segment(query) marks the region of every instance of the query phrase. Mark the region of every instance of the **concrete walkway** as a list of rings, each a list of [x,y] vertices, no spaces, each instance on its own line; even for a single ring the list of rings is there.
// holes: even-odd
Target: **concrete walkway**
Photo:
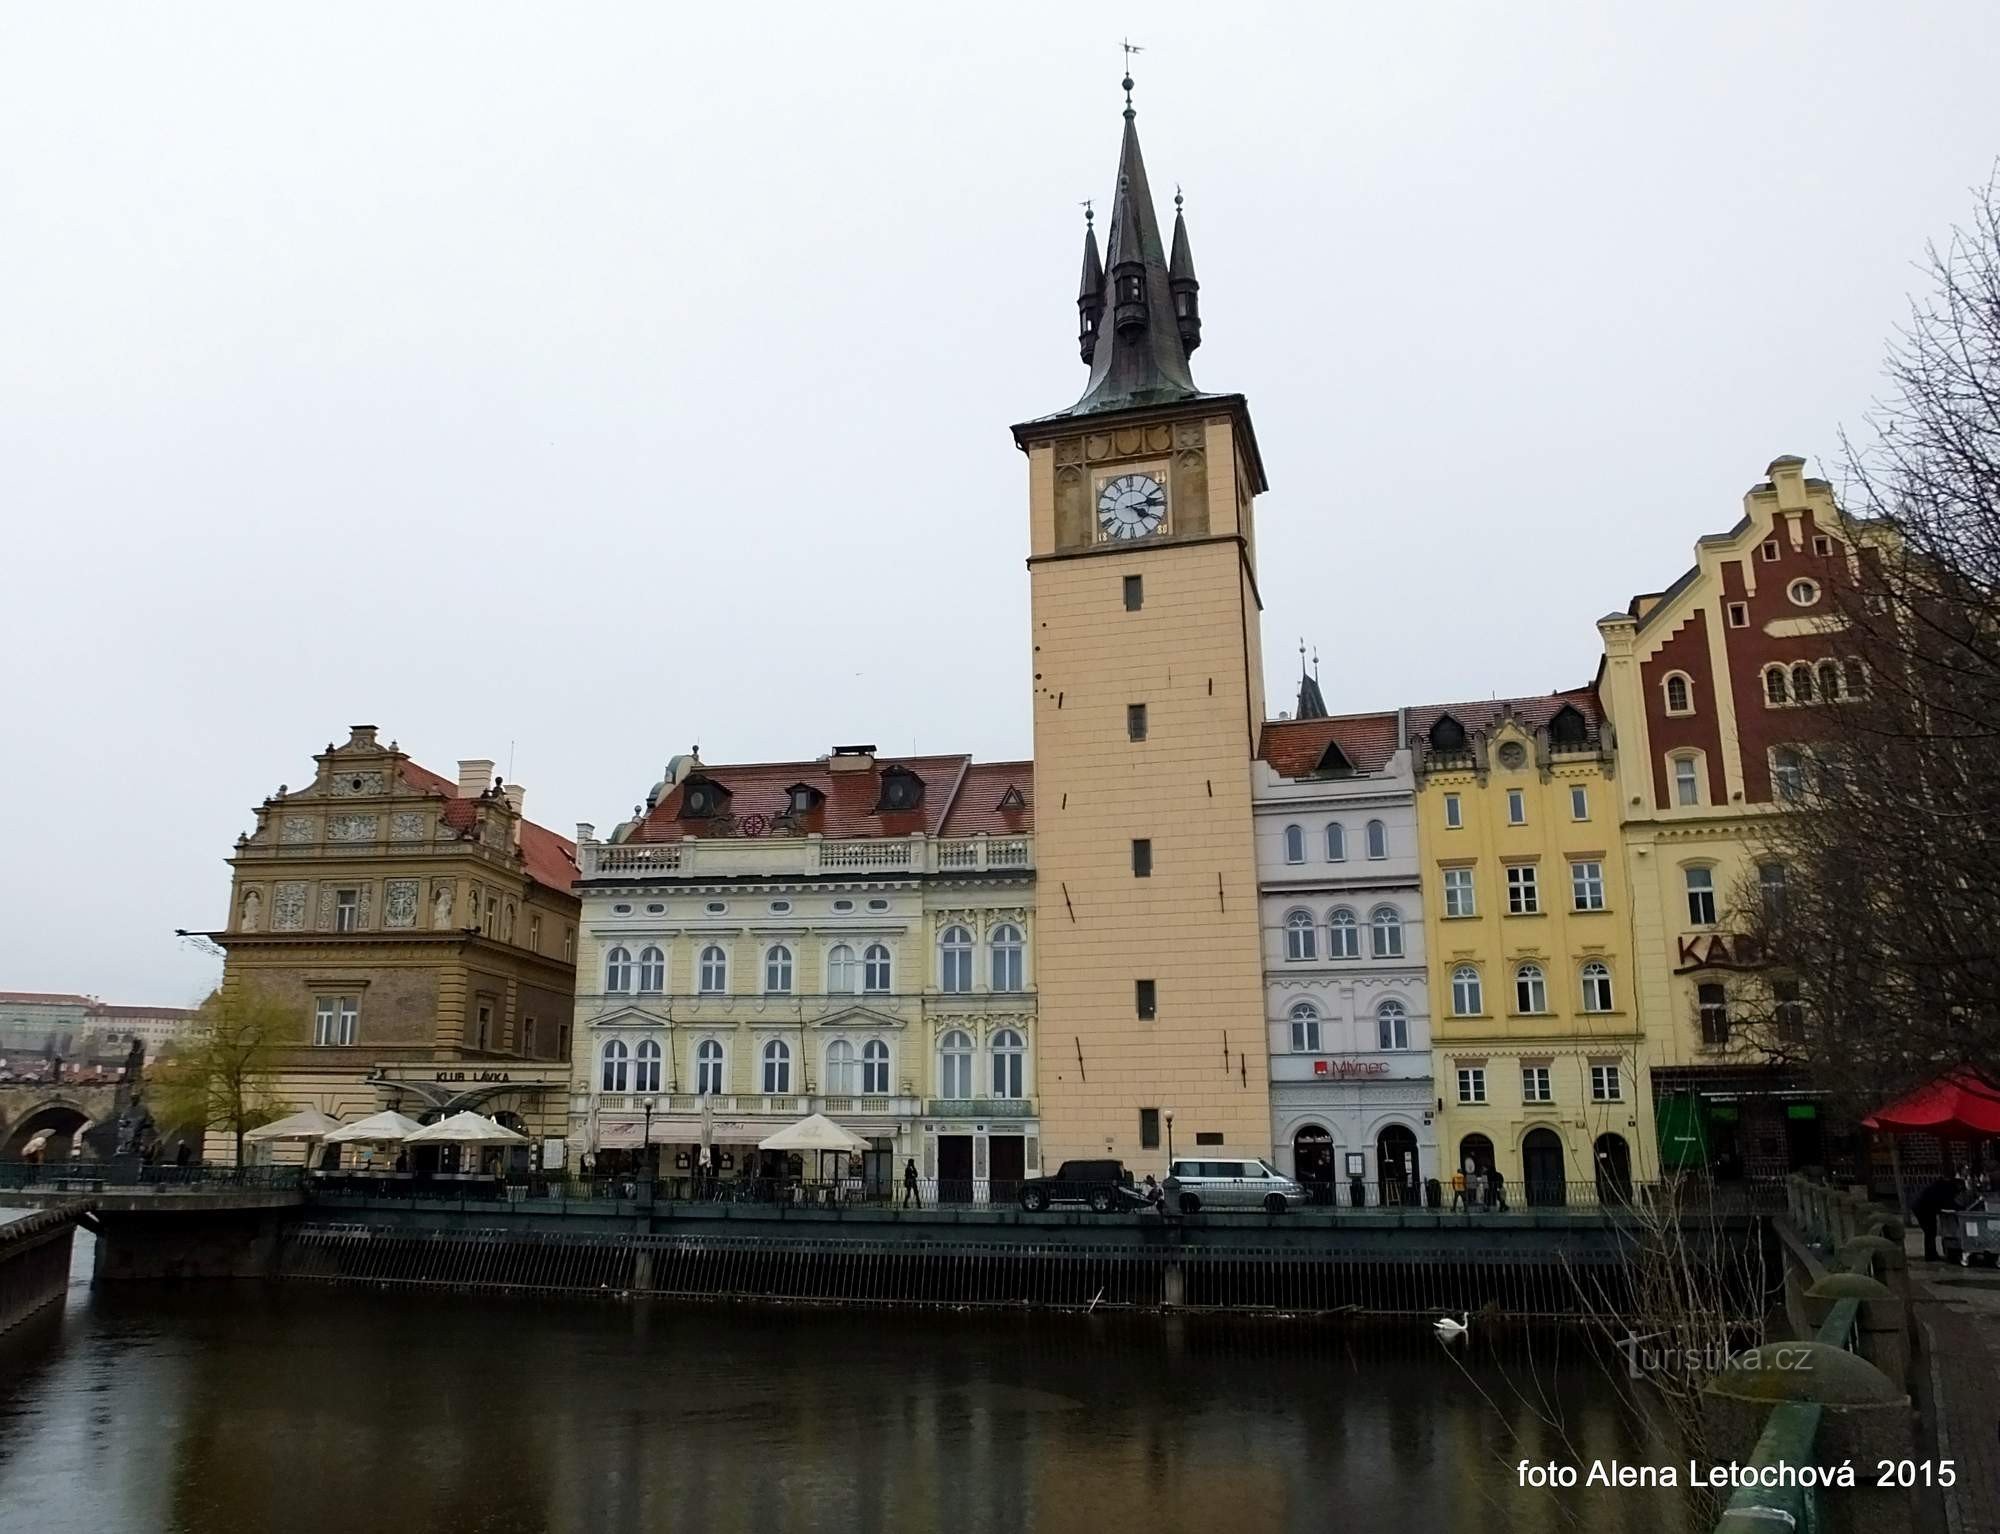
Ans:
[[[1958,1482],[1941,1494],[1948,1534],[2000,1534],[2000,1270],[1951,1266],[1923,1261],[1921,1235],[1912,1232],[1908,1239],[1913,1306],[1922,1337],[1918,1367],[1927,1373],[1922,1383],[1934,1404],[1937,1427],[1936,1458],[1954,1460]]]

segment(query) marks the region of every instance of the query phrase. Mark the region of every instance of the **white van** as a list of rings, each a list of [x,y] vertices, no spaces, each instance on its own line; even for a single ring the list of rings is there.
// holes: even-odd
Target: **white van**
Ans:
[[[1263,1209],[1270,1214],[1281,1214],[1293,1206],[1308,1203],[1307,1190],[1262,1159],[1207,1155],[1177,1158],[1171,1164],[1164,1188],[1169,1203],[1187,1215],[1206,1207],[1221,1209]]]

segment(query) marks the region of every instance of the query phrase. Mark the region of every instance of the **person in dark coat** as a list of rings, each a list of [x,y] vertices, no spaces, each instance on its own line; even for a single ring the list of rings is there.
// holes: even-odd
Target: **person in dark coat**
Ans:
[[[1505,1193],[1505,1178],[1500,1168],[1496,1165],[1487,1171],[1488,1209],[1497,1212],[1507,1212],[1507,1205]]]
[[[915,1206],[921,1208],[921,1200],[918,1171],[914,1159],[907,1159],[903,1176],[904,1194],[902,1203],[904,1207]]]
[[[1939,1178],[1925,1187],[1915,1201],[1914,1212],[1923,1232],[1924,1242],[1924,1260],[1933,1262],[1940,1261],[1936,1241],[1939,1215],[1946,1210],[1956,1210],[1964,1193],[1964,1185],[1956,1175]]]

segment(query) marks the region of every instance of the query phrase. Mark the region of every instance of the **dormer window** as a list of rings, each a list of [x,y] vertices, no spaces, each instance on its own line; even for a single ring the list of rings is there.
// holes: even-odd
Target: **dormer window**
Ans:
[[[1025,809],[1025,797],[1019,787],[1010,784],[1002,796],[997,807],[1001,812],[1017,812]]]
[[[1551,717],[1549,727],[1551,743],[1565,747],[1581,746],[1587,743],[1589,728],[1583,713],[1573,705],[1565,704]]]
[[[824,799],[824,795],[816,788],[806,783],[797,783],[788,788],[787,811],[793,814],[805,814],[816,808]]]
[[[723,813],[730,795],[729,790],[717,781],[701,776],[691,776],[684,782],[681,819],[703,819],[712,818]]]
[[[892,766],[883,770],[881,775],[880,798],[877,807],[878,812],[914,811],[920,804],[923,796],[923,780],[915,773],[904,767]]]
[[[1319,760],[1315,770],[1318,774],[1332,776],[1344,776],[1353,775],[1356,770],[1353,764],[1336,742],[1329,741]]]
[[[1463,725],[1447,713],[1439,717],[1431,727],[1428,733],[1429,744],[1434,751],[1449,753],[1461,752],[1466,749],[1467,735]]]

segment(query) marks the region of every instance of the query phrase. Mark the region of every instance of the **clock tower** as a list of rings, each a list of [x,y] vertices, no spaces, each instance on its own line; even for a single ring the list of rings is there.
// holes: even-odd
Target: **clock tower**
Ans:
[[[1046,1166],[1061,1158],[1116,1155],[1143,1173],[1202,1145],[1267,1156],[1271,1134],[1250,767],[1264,713],[1252,501],[1267,486],[1244,396],[1201,392],[1188,363],[1200,340],[1199,287],[1178,194],[1171,252],[1163,241],[1142,158],[1127,77],[1122,146],[1103,257],[1088,213],[1079,307],[1079,344],[1089,383],[1073,407],[1012,428],[1028,461],[1037,828],[1038,986],[1043,1020],[1038,1067]]]

